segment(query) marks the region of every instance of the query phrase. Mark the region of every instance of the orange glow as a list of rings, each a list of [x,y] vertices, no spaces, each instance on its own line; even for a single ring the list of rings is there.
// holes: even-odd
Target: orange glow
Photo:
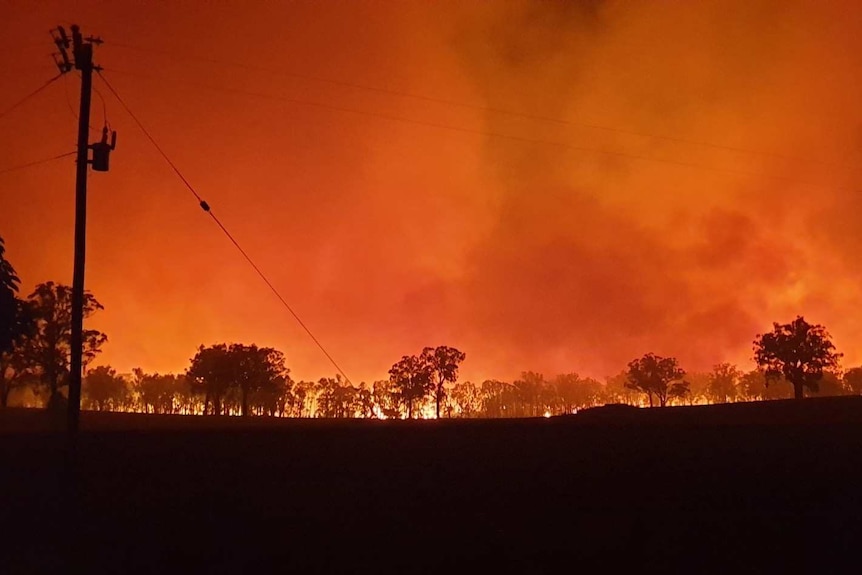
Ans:
[[[511,379],[524,369],[604,378],[647,351],[674,356],[691,372],[728,360],[749,369],[754,334],[799,315],[828,327],[847,366],[862,364],[862,279],[858,179],[862,38],[859,2],[796,3],[763,3],[454,2],[450,3],[217,3],[202,10],[198,4],[76,3],[18,3],[3,7],[0,110],[54,74],[48,28],[75,22],[106,41],[95,56],[111,83],[355,382],[383,379],[393,362],[428,345],[452,345],[467,353],[460,380]],[[91,114],[95,140],[106,115],[119,137],[109,173],[90,175],[87,286],[106,307],[90,323],[110,336],[101,359],[118,370],[183,371],[199,343],[251,342],[284,350],[294,378],[314,380],[335,370],[198,206],[99,80]],[[27,294],[38,281],[71,282],[74,162],[68,159],[0,176],[0,231]],[[73,150],[78,79],[71,74],[0,121],[2,168]]]

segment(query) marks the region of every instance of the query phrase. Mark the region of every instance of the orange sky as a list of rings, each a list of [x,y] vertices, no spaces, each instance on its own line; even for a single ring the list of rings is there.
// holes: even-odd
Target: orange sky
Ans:
[[[49,27],[76,22],[106,41],[95,55],[114,87],[354,381],[384,379],[392,362],[427,345],[453,345],[468,353],[461,378],[513,378],[523,369],[608,376],[645,351],[676,356],[691,371],[728,359],[749,368],[753,335],[798,314],[828,327],[848,366],[862,363],[859,161],[862,157],[862,7],[856,2],[523,2],[132,3],[4,2],[0,22],[0,111],[53,75]],[[326,359],[224,237],[102,84],[97,82],[111,124],[120,134],[110,173],[90,176],[87,286],[107,308],[89,323],[110,336],[101,360],[120,370],[182,371],[198,345],[232,341],[274,346],[284,351],[296,379],[334,374]],[[0,176],[0,234],[28,292],[41,280],[72,281],[74,166],[72,158]],[[75,149],[78,78],[72,74],[0,120],[3,168]],[[103,105],[98,93],[93,100],[92,128],[103,125]]]

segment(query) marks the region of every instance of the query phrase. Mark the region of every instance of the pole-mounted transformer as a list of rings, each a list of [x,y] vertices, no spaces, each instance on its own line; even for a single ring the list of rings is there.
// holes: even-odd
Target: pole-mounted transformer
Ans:
[[[108,128],[104,127],[102,133],[102,137],[101,141],[90,145],[90,147],[93,151],[93,156],[90,162],[94,171],[107,172],[109,169],[109,164],[110,152],[114,150],[116,146],[117,131],[111,131],[111,140],[108,144]]]

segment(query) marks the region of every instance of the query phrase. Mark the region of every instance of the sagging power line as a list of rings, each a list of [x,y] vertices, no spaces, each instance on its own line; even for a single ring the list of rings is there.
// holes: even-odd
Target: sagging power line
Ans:
[[[98,76],[162,157],[168,164],[195,198],[199,205],[211,218],[248,263],[321,351],[340,374],[352,385],[351,380],[329,352],[281,294],[271,281],[221,221],[206,202],[167,154],[106,78],[100,71]]]
[[[1,119],[14,110],[29,100],[37,95],[48,87],[54,82],[60,78],[63,74],[59,73],[45,82],[37,88],[26,95],[2,111],[0,111],[0,119]]]
[[[72,151],[54,156],[33,161],[2,169],[0,169],[0,174],[3,174],[24,169],[43,164],[74,155],[78,152],[75,151]]]

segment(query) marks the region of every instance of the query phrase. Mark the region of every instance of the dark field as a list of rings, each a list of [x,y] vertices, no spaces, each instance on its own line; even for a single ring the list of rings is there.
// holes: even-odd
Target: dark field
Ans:
[[[85,413],[76,458],[69,458],[64,435],[51,432],[43,413],[20,410],[0,411],[0,527],[5,573],[56,572],[346,572],[350,573],[465,572],[611,572],[623,568],[647,571],[722,572],[858,572],[862,548],[862,397],[762,403],[629,412],[595,412],[554,419],[417,422],[251,420]]]

